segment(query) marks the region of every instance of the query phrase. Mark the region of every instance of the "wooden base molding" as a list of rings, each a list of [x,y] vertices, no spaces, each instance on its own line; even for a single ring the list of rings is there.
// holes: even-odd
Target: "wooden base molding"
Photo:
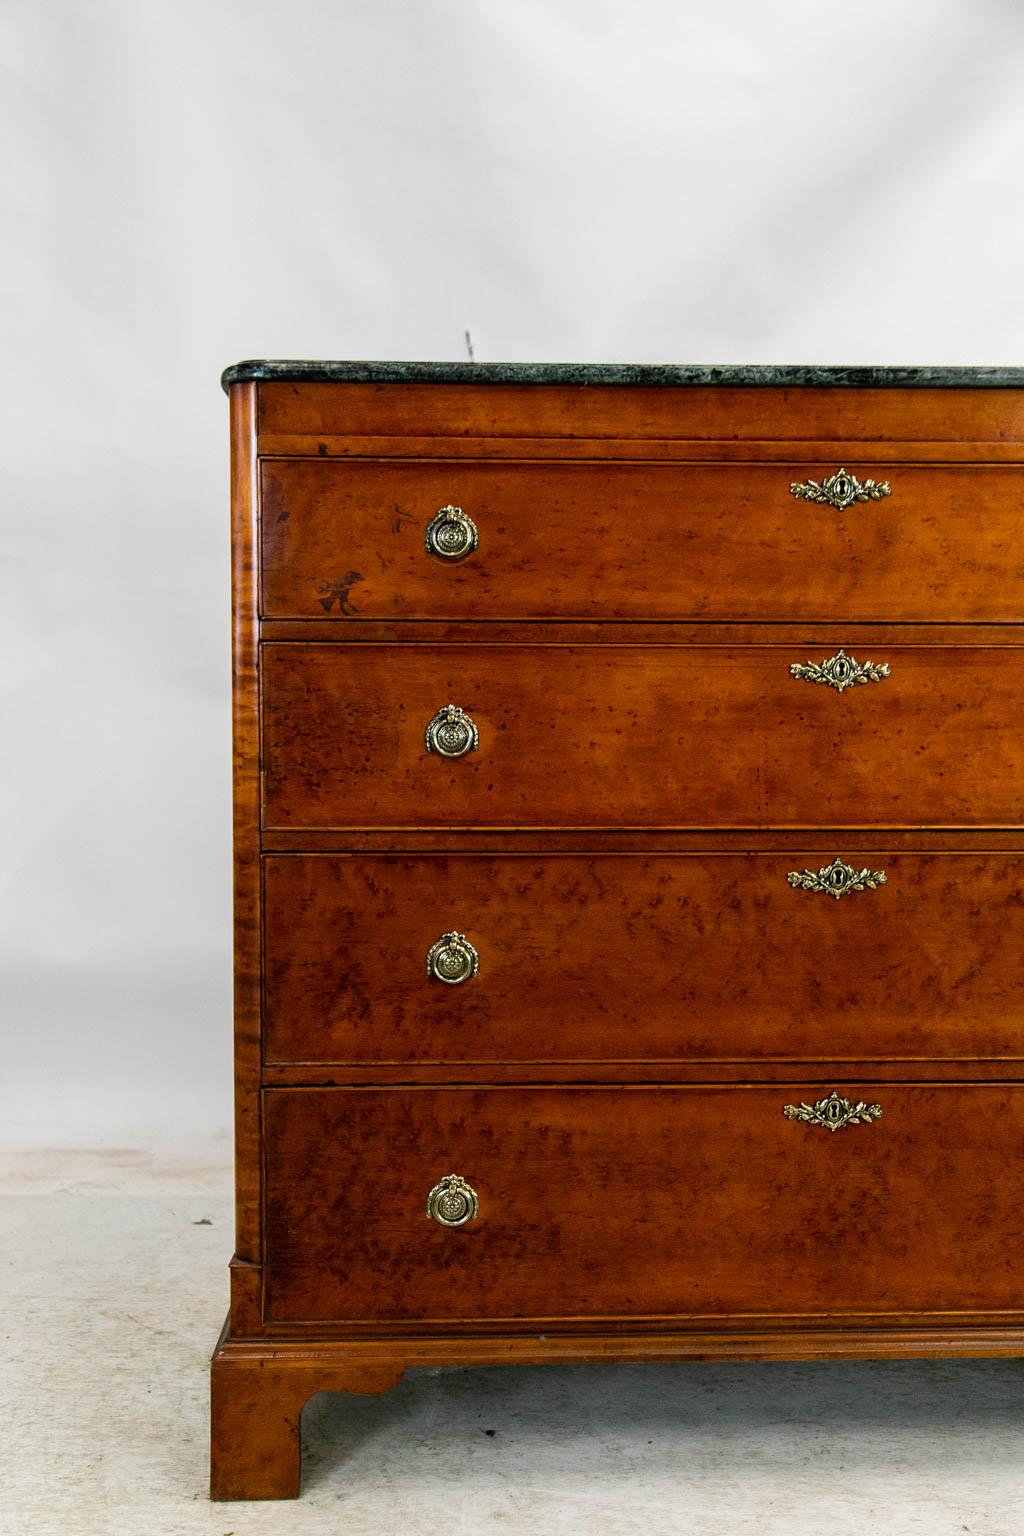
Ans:
[[[402,1361],[356,1354],[337,1348],[315,1346],[281,1350],[271,1346],[237,1345],[230,1340],[226,1324],[211,1364],[211,1462],[210,1495],[213,1500],[243,1500],[293,1498],[299,1495],[301,1456],[300,1425],[302,1408],[311,1397],[324,1390],[376,1395],[395,1386],[405,1370]]]
[[[301,1461],[300,1424],[304,1403],[323,1390],[375,1395],[395,1387],[407,1368],[506,1364],[589,1363],[726,1360],[743,1361],[811,1361],[821,1359],[906,1359],[1024,1357],[1024,1327],[950,1326],[730,1330],[613,1334],[528,1334],[438,1336],[285,1342],[231,1338],[227,1323],[211,1362],[211,1497],[216,1500],[248,1500],[298,1497],[300,1489]]]

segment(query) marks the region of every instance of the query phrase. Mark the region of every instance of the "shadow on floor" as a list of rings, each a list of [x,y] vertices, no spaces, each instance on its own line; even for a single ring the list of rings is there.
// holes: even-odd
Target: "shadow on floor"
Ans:
[[[380,1477],[391,1486],[444,1488],[456,1476],[463,1491],[472,1480],[528,1479],[534,1488],[585,1472],[589,1490],[621,1494],[623,1475],[746,1478],[759,1467],[783,1480],[814,1478],[832,1468],[844,1477],[941,1476],[954,1457],[959,1479],[970,1478],[972,1456],[981,1479],[997,1475],[1002,1464],[1017,1478],[1024,1445],[1024,1361],[974,1361],[819,1363],[700,1363],[509,1367],[409,1371],[395,1390],[376,1398],[323,1393],[309,1402],[303,1416],[304,1489],[344,1481],[357,1465],[360,1479]]]

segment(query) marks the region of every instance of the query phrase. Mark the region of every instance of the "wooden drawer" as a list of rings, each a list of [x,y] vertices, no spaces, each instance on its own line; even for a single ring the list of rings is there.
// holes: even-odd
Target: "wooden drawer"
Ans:
[[[852,467],[862,481],[891,482],[891,495],[839,508],[793,497],[790,484],[822,480],[841,467],[832,461],[761,464],[338,462],[268,459],[262,466],[262,612],[273,618],[456,619],[596,618],[833,621],[1003,621],[1024,619],[1024,556],[1019,535],[1024,473],[1018,466],[893,465],[858,459]],[[424,531],[439,509],[453,503],[470,515],[480,534],[477,550],[457,563],[426,553]]]
[[[1017,1313],[1024,1293],[1024,1215],[1019,1172],[1024,1154],[1024,1086],[796,1083],[769,1087],[272,1090],[265,1094],[267,1229],[266,1308],[270,1321],[436,1320],[867,1315]],[[835,1089],[849,1100],[881,1105],[882,1118],[833,1131],[786,1117],[783,1106],[822,1101]],[[462,1227],[444,1227],[426,1217],[427,1195],[444,1174],[466,1178],[479,1199],[478,1217]]]
[[[1015,854],[892,854],[858,854],[850,866],[884,872],[885,885],[835,898],[789,885],[786,875],[831,863],[820,854],[758,855],[268,856],[265,861],[265,1049],[268,1062],[471,1063],[673,1060],[1023,1057],[1024,1029],[1020,974],[1024,942],[1024,861]],[[427,954],[450,929],[463,935],[479,958],[475,977],[469,952],[442,942],[436,964],[466,978],[451,985],[428,975]]]
[[[677,457],[727,458],[738,449],[789,458],[795,442],[864,444],[865,448],[900,445],[911,460],[915,450],[948,458],[964,454],[983,459],[1008,449],[1017,455],[1024,436],[1024,369],[1008,370],[1015,376],[983,388],[979,378],[926,382],[915,368],[903,379],[878,380],[879,370],[834,371],[844,377],[825,382],[817,369],[771,369],[776,379],[740,380],[749,369],[715,369],[715,380],[654,377],[679,370],[629,366],[615,382],[606,366],[589,367],[586,380],[487,380],[488,365],[472,364],[461,380],[437,378],[438,364],[423,365],[432,378],[409,378],[409,364],[388,365],[399,377],[321,380],[260,376],[258,415],[259,445],[261,453],[357,453],[382,437],[405,452],[435,453],[470,442],[523,457],[524,446],[554,449],[560,459],[608,446],[638,456],[669,448]]]
[[[1022,820],[1020,723],[1024,709],[1024,649],[1007,645],[859,647],[854,660],[891,666],[889,677],[841,691],[791,676],[790,665],[826,659],[796,636],[785,644],[740,646],[267,644],[263,650],[263,825],[275,829],[370,827],[775,827],[1016,826]],[[455,761],[426,751],[423,732],[435,713],[450,703],[467,710],[479,732],[478,748]]]

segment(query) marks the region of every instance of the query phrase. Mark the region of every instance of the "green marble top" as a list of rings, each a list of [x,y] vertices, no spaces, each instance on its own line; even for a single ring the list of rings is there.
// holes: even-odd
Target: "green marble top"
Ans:
[[[509,363],[485,362],[245,360],[224,370],[221,383],[226,390],[234,383],[253,380],[366,383],[529,384],[571,386],[688,386],[829,387],[1024,388],[1024,367],[950,367],[791,365],[747,365],[588,363]]]

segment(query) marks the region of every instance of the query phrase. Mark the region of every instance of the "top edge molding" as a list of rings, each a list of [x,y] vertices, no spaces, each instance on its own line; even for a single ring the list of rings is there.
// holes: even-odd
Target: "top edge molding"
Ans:
[[[676,386],[905,388],[1024,388],[1024,367],[767,365],[689,365],[609,363],[542,363],[394,361],[323,361],[250,359],[232,365],[223,372],[220,382],[225,390],[238,383],[254,381],[297,382],[536,385],[573,386]]]

